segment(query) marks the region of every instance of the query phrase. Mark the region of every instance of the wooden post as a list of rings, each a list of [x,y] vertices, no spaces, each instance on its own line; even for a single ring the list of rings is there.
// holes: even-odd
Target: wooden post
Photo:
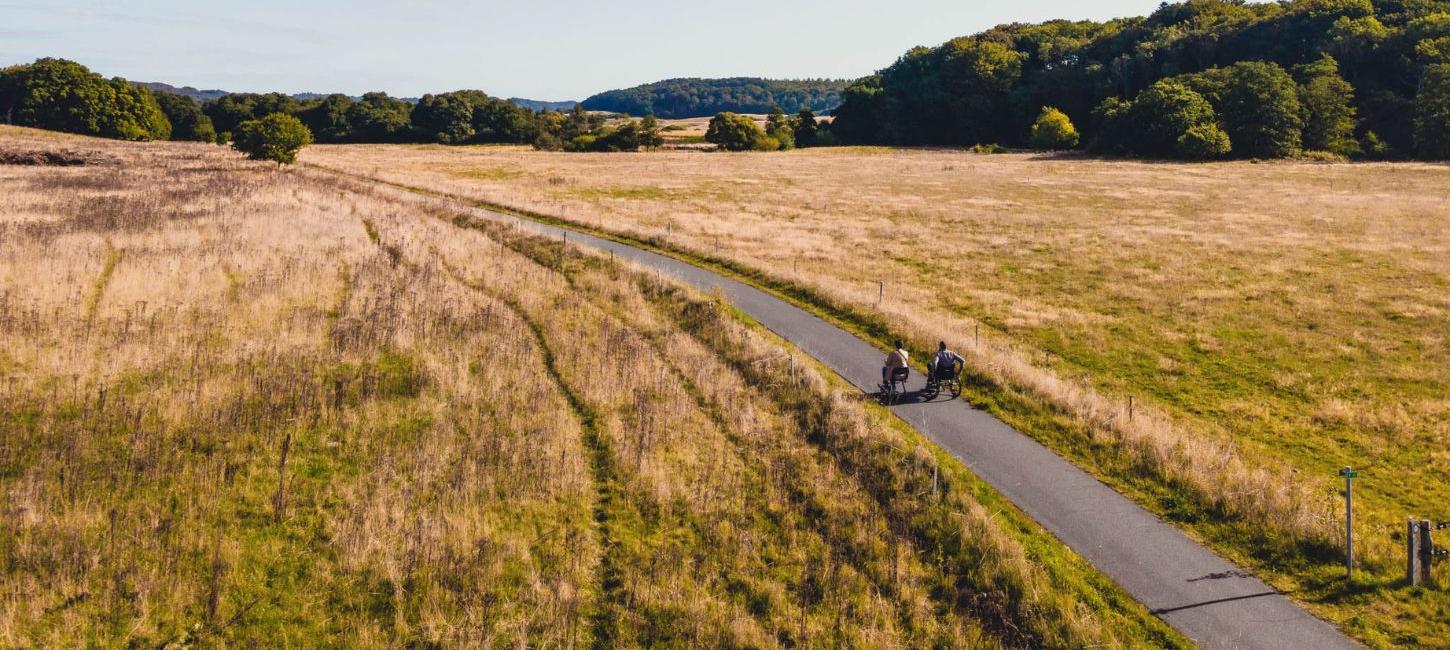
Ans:
[[[1421,584],[1422,577],[1420,563],[1420,545],[1421,537],[1419,524],[1413,517],[1408,519],[1407,550],[1407,583],[1412,586]]]
[[[878,300],[877,304],[878,308],[879,308],[884,298],[884,281],[878,281]]]
[[[1131,394],[1128,397],[1128,417],[1129,421],[1132,421],[1134,417],[1134,398]]]
[[[1420,582],[1429,586],[1432,582],[1432,570],[1435,551],[1432,536],[1433,527],[1430,521],[1422,519],[1419,523],[1420,538],[1419,543],[1419,558]]]
[[[980,324],[977,322],[974,326],[974,348],[980,348]]]
[[[1340,472],[1346,483],[1345,499],[1346,503],[1346,527],[1345,534],[1346,550],[1345,563],[1347,580],[1352,579],[1352,574],[1354,561],[1353,544],[1353,508],[1352,489],[1353,479],[1357,477],[1357,472],[1350,467],[1344,467]]]

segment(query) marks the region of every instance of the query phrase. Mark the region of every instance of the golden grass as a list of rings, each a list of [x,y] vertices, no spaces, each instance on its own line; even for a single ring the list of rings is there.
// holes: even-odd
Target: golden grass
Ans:
[[[803,361],[786,384],[781,363],[795,352],[732,318],[707,299],[515,231],[474,221],[445,203],[301,170],[283,171],[208,145],[115,143],[62,137],[63,144],[104,153],[115,164],[72,168],[0,167],[0,517],[0,647],[153,645],[276,646],[868,646],[1033,647],[1182,645],[1181,639],[952,463]],[[60,145],[27,129],[0,129],[0,147],[39,149]],[[930,466],[941,472],[936,492],[922,496]]]
[[[1371,643],[1450,642],[1443,591],[1422,595],[1400,588],[1402,541],[1396,537],[1407,514],[1447,520],[1442,450],[1450,438],[1450,344],[1450,168],[1428,164],[1231,163],[1183,165],[1021,155],[982,156],[956,151],[847,148],[768,154],[551,154],[513,148],[447,150],[399,146],[313,147],[304,162],[550,216],[765,273],[860,314],[878,315],[923,348],[943,338],[968,357],[979,376],[975,399],[1238,559],[1253,565]],[[1336,471],[1346,464],[1362,470],[1357,495],[1365,585],[1346,592],[1335,577],[1334,558],[1343,523]],[[498,181],[453,178],[451,168],[510,168],[516,176]]]

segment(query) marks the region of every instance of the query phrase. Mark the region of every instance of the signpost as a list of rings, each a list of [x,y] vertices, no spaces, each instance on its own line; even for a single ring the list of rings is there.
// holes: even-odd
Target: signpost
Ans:
[[[1353,563],[1353,545],[1352,536],[1353,526],[1352,493],[1353,480],[1359,474],[1350,467],[1345,467],[1340,470],[1340,475],[1345,478],[1346,486],[1345,496],[1346,502],[1346,531],[1345,535],[1346,545],[1346,580],[1352,579]]]

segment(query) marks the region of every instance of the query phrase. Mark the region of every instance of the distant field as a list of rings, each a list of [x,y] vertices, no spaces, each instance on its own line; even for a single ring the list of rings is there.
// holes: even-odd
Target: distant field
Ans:
[[[114,143],[0,127],[0,149],[16,160],[80,159],[82,166],[0,165],[0,584],[0,647],[968,647],[1187,646],[1183,640],[938,450],[780,343],[708,298],[550,241],[474,219],[465,208],[304,169],[282,170],[211,145]]]
[[[1403,589],[1402,529],[1407,515],[1450,521],[1450,275],[1450,167],[1425,164],[1232,163],[1185,165],[943,151],[843,148],[768,154],[655,153],[598,155],[547,154],[519,148],[314,147],[302,157],[308,163],[557,217],[724,263],[803,288],[868,331],[882,320],[923,349],[942,337],[969,356],[980,377],[972,397],[1235,558],[1267,571],[1274,582],[1374,645],[1450,644],[1447,591]],[[1343,521],[1338,468],[1359,468],[1357,544],[1366,569],[1357,588],[1345,591],[1335,562]]]

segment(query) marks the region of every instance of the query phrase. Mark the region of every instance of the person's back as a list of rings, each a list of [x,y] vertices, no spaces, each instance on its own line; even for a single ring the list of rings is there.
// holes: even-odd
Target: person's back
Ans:
[[[957,373],[957,364],[965,365],[965,359],[947,347],[944,341],[939,342],[938,350],[930,365],[934,376],[943,379],[949,378]]]
[[[892,379],[892,375],[896,373],[897,369],[904,369],[909,367],[909,354],[904,350],[902,342],[898,340],[895,343],[895,349],[887,355],[882,371],[882,379],[883,383],[889,383]]]

